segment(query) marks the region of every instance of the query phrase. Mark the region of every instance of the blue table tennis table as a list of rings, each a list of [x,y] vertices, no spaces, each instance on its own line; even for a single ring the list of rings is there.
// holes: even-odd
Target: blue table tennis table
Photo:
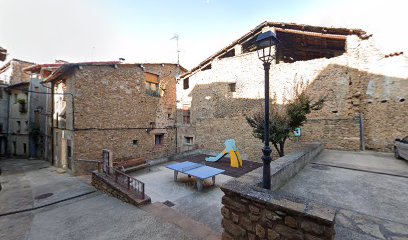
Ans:
[[[203,185],[204,180],[211,177],[214,186],[215,182],[215,176],[224,172],[226,171],[224,170],[215,168],[203,165],[204,164],[195,163],[187,161],[179,163],[178,163],[166,166],[166,168],[170,168],[168,169],[174,170],[174,181],[177,181],[177,176],[179,172],[186,174],[190,177],[190,176],[194,176],[196,178],[198,191],[202,191]]]

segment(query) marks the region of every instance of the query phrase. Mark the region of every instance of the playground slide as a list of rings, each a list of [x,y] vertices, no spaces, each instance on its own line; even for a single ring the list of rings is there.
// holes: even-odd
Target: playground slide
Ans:
[[[223,158],[223,157],[229,153],[230,155],[231,163],[231,167],[238,168],[238,167],[242,167],[242,159],[239,152],[234,139],[227,139],[224,144],[225,144],[226,148],[220,153],[217,156],[213,157],[208,157],[204,160],[211,162],[215,162],[218,161]]]
[[[214,157],[209,157],[205,159],[206,161],[211,162],[215,162],[223,158],[227,153],[224,151],[220,153],[216,156]]]

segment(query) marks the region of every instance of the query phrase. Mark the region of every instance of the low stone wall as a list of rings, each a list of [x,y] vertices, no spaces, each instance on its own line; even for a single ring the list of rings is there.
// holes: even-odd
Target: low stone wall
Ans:
[[[137,196],[130,192],[129,192],[118,184],[111,180],[103,173],[100,173],[96,171],[92,172],[92,185],[97,189],[105,192],[110,195],[123,201],[129,203],[133,205],[138,206],[151,203],[151,198],[146,195],[145,194],[145,199],[141,199],[137,198]]]
[[[262,168],[259,168],[239,178],[231,180],[224,184],[221,188],[224,193],[222,200],[223,206],[221,210],[223,216],[222,225],[224,227],[223,240],[234,239],[298,239],[303,240],[334,239],[334,227],[335,209],[308,201],[302,200],[276,192],[259,188],[262,177]],[[278,163],[275,167],[274,161],[271,165],[271,178],[280,181],[275,187],[283,185],[288,179],[282,176],[291,174],[295,175],[307,162],[322,150],[322,144],[313,144],[296,154],[292,162],[288,164],[281,163],[281,171]],[[285,173],[281,176],[274,178],[273,174]]]

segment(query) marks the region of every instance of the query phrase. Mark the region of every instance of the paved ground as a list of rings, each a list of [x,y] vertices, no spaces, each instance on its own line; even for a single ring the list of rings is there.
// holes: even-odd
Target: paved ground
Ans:
[[[408,226],[399,225],[408,223],[408,178],[406,174],[408,170],[408,162],[394,159],[391,154],[357,153],[325,150],[313,163],[308,165],[284,186],[279,191],[333,206],[341,210],[336,219],[339,218],[339,235],[346,239],[350,237],[348,234],[368,233],[383,240],[389,232],[403,231],[398,228],[406,229],[402,234],[408,237]],[[344,231],[343,227],[354,231]],[[361,228],[355,229],[360,224]],[[383,231],[377,230],[382,228]]]
[[[50,167],[48,162],[32,160],[1,160],[0,165],[2,172],[0,179],[2,187],[0,194],[0,239],[25,239],[38,240],[55,239],[87,239],[199,239],[196,235],[174,224],[169,223],[143,210],[122,202],[96,190],[77,178],[64,174],[57,173],[55,167]],[[54,193],[50,197],[38,200],[34,199],[45,193]],[[19,213],[8,214],[14,211],[22,211]],[[82,194],[82,197],[75,197]],[[71,200],[63,201],[70,198]]]
[[[194,178],[190,178],[186,175],[179,173],[178,181],[174,183],[173,171],[169,169],[165,168],[165,166],[176,162],[169,162],[164,164],[152,167],[151,171],[145,170],[130,174],[146,184],[146,194],[151,197],[152,202],[164,202],[169,201],[173,204],[172,208],[194,220],[204,224],[217,233],[222,233],[221,220],[222,219],[221,212],[221,199],[223,194],[218,186],[232,178],[222,174],[216,176],[216,186],[212,186],[211,179],[206,180],[203,191],[198,192],[196,187]]]

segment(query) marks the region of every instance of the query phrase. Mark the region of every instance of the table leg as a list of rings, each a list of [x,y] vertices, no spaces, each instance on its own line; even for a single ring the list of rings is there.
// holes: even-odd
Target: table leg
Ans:
[[[174,181],[178,181],[177,180],[178,171],[174,170]]]
[[[212,176],[212,182],[214,186],[215,184],[215,176]]]
[[[203,180],[198,178],[197,179],[197,185],[198,191],[201,191],[203,188]]]

